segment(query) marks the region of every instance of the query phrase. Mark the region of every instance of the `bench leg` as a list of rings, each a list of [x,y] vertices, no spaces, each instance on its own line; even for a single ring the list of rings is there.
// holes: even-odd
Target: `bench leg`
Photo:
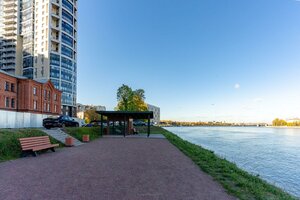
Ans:
[[[52,152],[55,152],[55,150],[53,146],[51,149]]]
[[[38,154],[36,153],[38,152],[32,151],[32,155],[35,157],[37,157]]]
[[[23,151],[22,150],[21,157],[26,157],[28,154],[28,152]]]

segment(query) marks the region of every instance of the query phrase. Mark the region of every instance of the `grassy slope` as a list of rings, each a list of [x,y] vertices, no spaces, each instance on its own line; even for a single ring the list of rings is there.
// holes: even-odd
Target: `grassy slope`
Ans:
[[[20,144],[18,139],[21,138],[26,137],[43,136],[47,135],[45,133],[37,129],[0,129],[0,162],[8,160],[15,159],[20,157],[21,149]],[[62,146],[64,145],[50,137],[51,144],[52,143],[59,143],[61,147]]]
[[[158,127],[152,127],[154,134],[159,132],[165,135],[166,138],[174,145],[186,155],[192,159],[202,170],[210,175],[226,189],[228,193],[232,194],[240,199],[250,200],[251,199],[285,199],[287,200],[292,199],[296,199],[282,190],[270,184],[256,176],[254,176],[242,170],[232,163],[215,155],[212,151],[207,150],[197,145],[191,143],[184,140],[172,133],[162,128]]]
[[[82,141],[82,136],[85,135],[89,135],[90,139],[90,141],[94,140],[100,137],[100,127],[82,127],[78,128],[74,127],[66,127],[64,131],[77,139],[81,141]]]

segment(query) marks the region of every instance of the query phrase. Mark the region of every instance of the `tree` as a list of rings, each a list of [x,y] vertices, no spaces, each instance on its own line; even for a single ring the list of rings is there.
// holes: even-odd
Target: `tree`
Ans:
[[[138,89],[133,91],[129,86],[123,84],[119,89],[118,87],[117,96],[118,104],[116,108],[116,110],[127,111],[145,111],[149,108],[147,108],[147,104],[144,102],[145,98],[145,91],[142,89]]]
[[[287,122],[286,121],[282,119],[277,118],[273,120],[272,125],[275,126],[286,126],[287,124]]]
[[[96,114],[96,109],[93,108],[93,109],[88,110],[84,112],[85,120],[86,123],[89,123],[94,120],[100,120],[100,116],[97,112]]]

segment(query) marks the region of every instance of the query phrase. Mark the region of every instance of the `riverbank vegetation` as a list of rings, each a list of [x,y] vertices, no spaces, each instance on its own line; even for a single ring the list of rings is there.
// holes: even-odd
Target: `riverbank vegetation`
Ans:
[[[297,127],[295,126],[300,126],[300,120],[295,120],[288,122],[282,119],[277,118],[273,120],[272,123],[273,126],[286,126],[293,127],[291,126]]]
[[[186,155],[192,159],[203,171],[210,175],[226,189],[228,193],[233,195],[243,200],[256,199],[281,199],[288,200],[297,199],[290,195],[279,188],[270,184],[256,176],[252,175],[245,171],[239,168],[234,164],[230,162],[215,155],[213,151],[210,151],[184,140],[172,133],[162,128],[157,127],[153,128],[156,134],[159,131],[174,145],[181,151]]]
[[[48,134],[46,134],[40,130],[36,129],[0,129],[0,162],[19,158],[21,153],[21,148],[20,143],[18,139],[20,138],[29,137],[41,136],[45,136]],[[61,148],[63,146],[63,144],[51,137],[50,138],[51,143],[59,143]]]

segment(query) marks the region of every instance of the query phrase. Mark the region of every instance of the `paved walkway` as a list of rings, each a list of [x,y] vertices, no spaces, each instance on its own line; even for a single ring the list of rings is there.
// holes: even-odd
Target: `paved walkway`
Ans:
[[[75,138],[66,133],[59,128],[46,129],[44,128],[40,130],[42,130],[42,131],[59,141],[63,143],[65,143],[65,138],[68,137],[72,137],[74,141],[74,145],[77,146],[84,144]]]
[[[1,200],[10,200],[19,199],[24,200],[57,199],[87,200],[92,199],[99,200],[103,199],[112,200],[117,200],[126,199],[130,200],[141,199],[145,200],[156,199],[184,200],[201,199],[214,199],[218,200],[227,199],[234,199],[225,193],[223,188],[204,173],[188,158],[172,145],[165,139],[127,138],[103,138],[85,145],[69,148],[59,149],[54,153],[48,153],[42,154],[37,157],[29,157],[6,162],[0,164],[0,190]]]

